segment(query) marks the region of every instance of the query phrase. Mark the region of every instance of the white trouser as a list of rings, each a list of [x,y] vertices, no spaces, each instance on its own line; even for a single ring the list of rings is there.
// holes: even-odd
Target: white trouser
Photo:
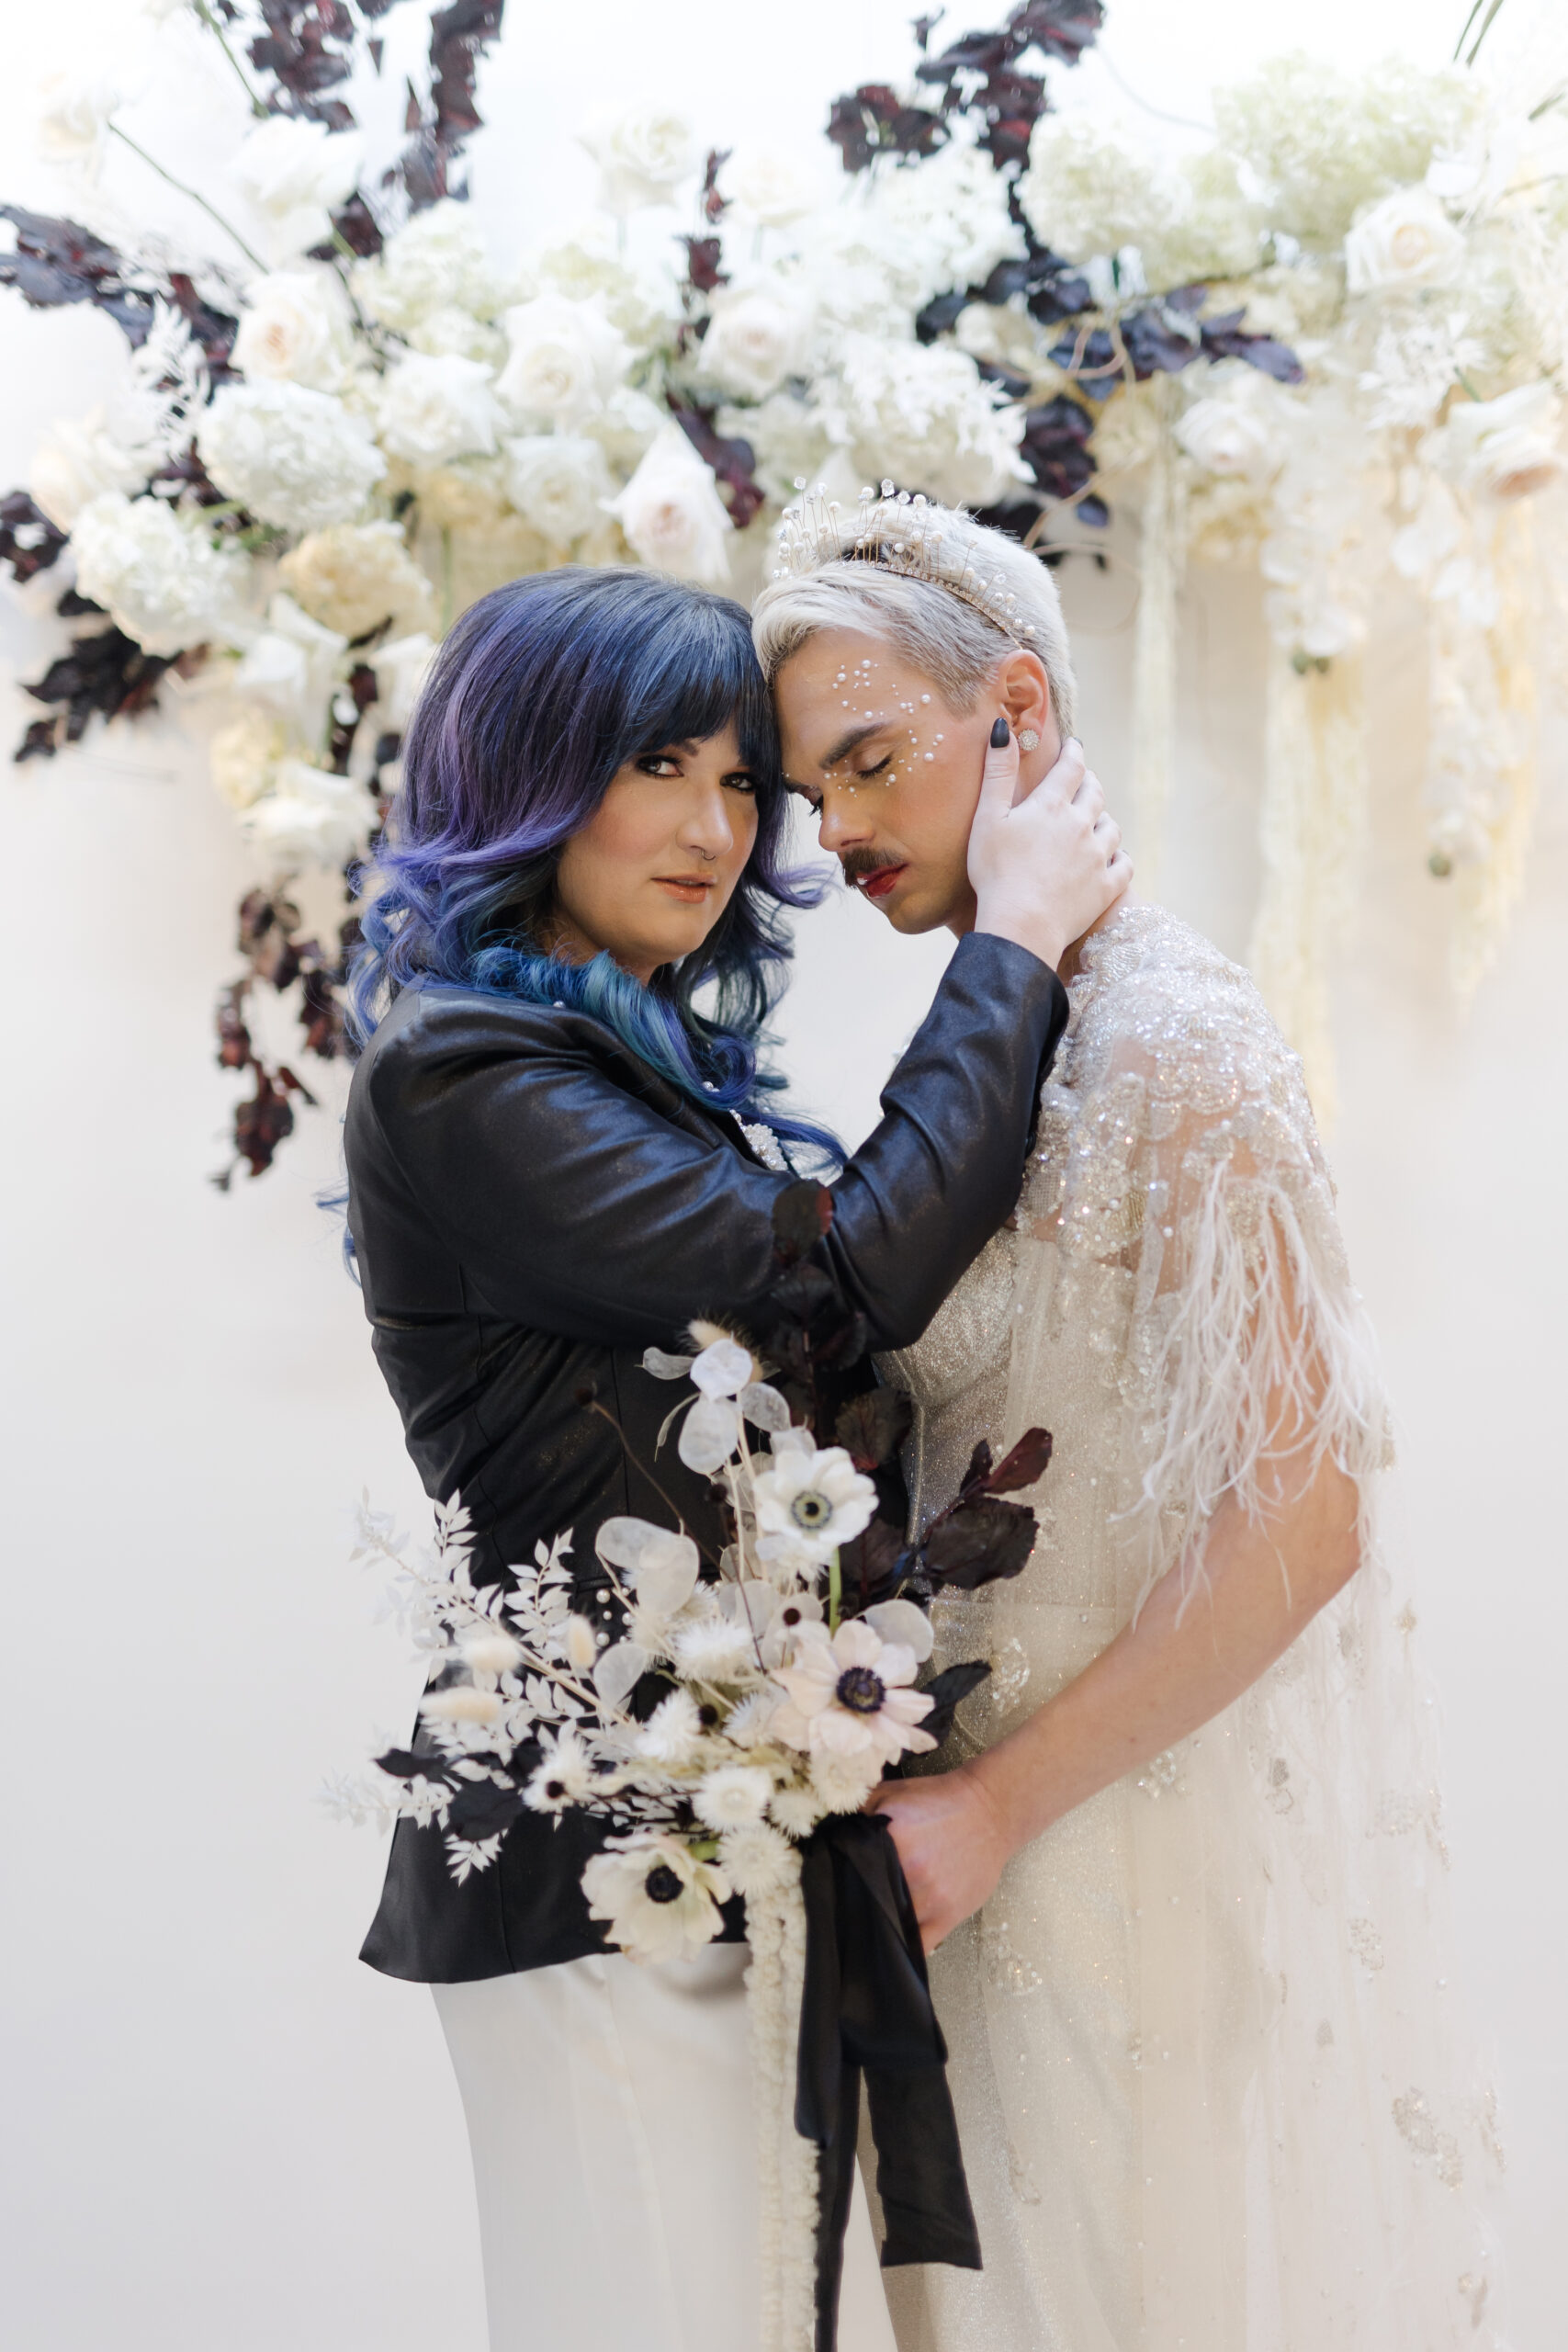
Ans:
[[[597,1955],[517,1974],[433,1988],[465,2106],[476,2181],[491,2352],[757,2352],[759,2322],[757,2156],[744,1991],[745,1946],[712,1946],[690,1962],[639,1965],[619,1954]],[[857,2175],[845,2253],[840,2329],[840,2352],[896,2352],[865,2198]]]

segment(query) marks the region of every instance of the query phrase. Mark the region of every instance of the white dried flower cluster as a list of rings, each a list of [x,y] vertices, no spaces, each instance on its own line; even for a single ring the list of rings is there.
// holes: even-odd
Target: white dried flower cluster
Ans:
[[[281,560],[278,573],[293,599],[310,617],[348,640],[364,638],[386,622],[401,631],[428,626],[434,616],[434,600],[428,578],[408,551],[402,526],[388,519],[363,524],[338,524],[305,536]]]
[[[829,447],[842,452],[856,482],[886,474],[947,503],[986,505],[1002,497],[1010,482],[1029,478],[1018,453],[1023,413],[982,379],[971,359],[950,345],[887,343],[862,334],[843,337],[840,362],[833,375],[817,385],[814,404]]]

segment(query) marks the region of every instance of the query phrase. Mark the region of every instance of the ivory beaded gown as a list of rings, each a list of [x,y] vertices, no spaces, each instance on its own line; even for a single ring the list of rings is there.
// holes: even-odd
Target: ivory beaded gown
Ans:
[[[917,1345],[882,1362],[919,1408],[907,1467],[921,1520],[951,1498],[978,1437],[1010,1444],[1032,1422],[1055,1432],[1055,1459],[1032,1497],[1042,1532],[1020,1578],[937,1602],[937,1665],[986,1657],[993,1676],[960,1713],[956,1755],[975,1754],[1019,1724],[1104,1648],[1229,1491],[1254,1506],[1266,1484],[1267,1398],[1317,1372],[1323,1441],[1361,1488],[1370,1558],[1257,1688],[1199,1734],[1080,1807],[1012,1860],[993,1897],[931,1959],[986,2268],[886,2274],[901,2352],[1477,2352],[1497,2345],[1486,2233],[1472,2199],[1498,2158],[1490,2098],[1454,2057],[1440,1916],[1446,1856],[1423,1697],[1409,1657],[1412,1619],[1371,1543],[1371,1490],[1389,1448],[1371,1336],[1348,1274],[1302,1076],[1246,974],[1161,909],[1128,906],[1087,944],[1016,1222],[984,1251]]]

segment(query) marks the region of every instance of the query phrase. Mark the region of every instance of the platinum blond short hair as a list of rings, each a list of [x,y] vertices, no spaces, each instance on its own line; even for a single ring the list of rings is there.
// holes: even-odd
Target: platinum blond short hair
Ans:
[[[880,638],[931,679],[954,710],[968,712],[1001,661],[1016,650],[1032,650],[1045,668],[1055,718],[1064,738],[1075,730],[1076,683],[1057,590],[1048,568],[1017,540],[978,524],[958,509],[886,497],[872,506],[863,495],[858,513],[849,515],[818,497],[788,511],[781,534],[781,566],[753,608],[753,639],[763,673],[772,684],[784,662],[823,630],[847,628]]]

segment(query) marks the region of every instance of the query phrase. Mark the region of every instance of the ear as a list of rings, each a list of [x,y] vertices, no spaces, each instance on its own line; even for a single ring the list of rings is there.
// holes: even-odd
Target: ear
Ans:
[[[1062,741],[1054,712],[1048,677],[1043,663],[1037,654],[1021,650],[1001,662],[996,680],[1002,710],[1016,737],[1030,729],[1037,738],[1037,745],[1023,754],[1025,766],[1043,775],[1055,763],[1062,750]]]

